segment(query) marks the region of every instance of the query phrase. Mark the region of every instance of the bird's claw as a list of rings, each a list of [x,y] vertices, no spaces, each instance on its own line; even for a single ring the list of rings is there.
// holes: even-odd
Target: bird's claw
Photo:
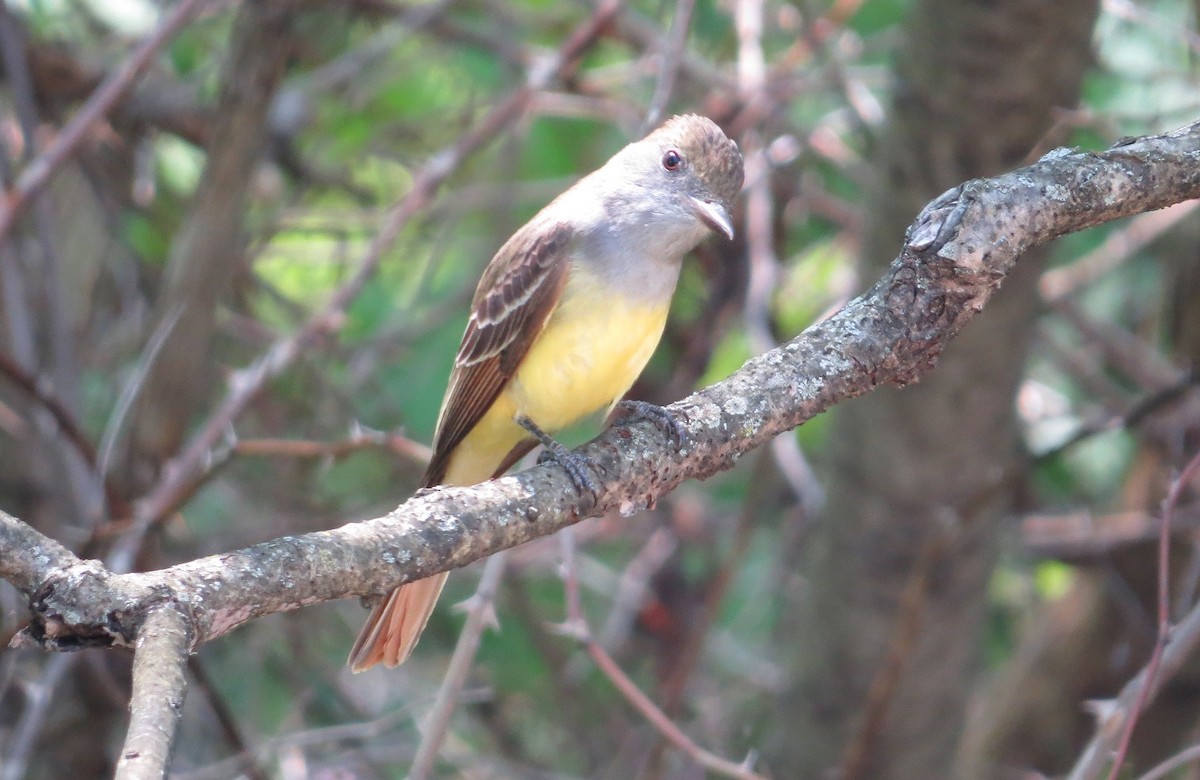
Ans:
[[[555,441],[552,446],[544,444],[544,448],[538,459],[539,464],[550,462],[557,464],[566,472],[576,489],[579,493],[590,492],[595,499],[599,494],[601,488],[591,474],[592,464],[589,458]]]
[[[667,435],[678,450],[687,442],[687,432],[674,414],[664,407],[643,401],[633,400],[626,400],[619,403],[617,407],[620,412],[628,416],[635,416],[650,422]]]

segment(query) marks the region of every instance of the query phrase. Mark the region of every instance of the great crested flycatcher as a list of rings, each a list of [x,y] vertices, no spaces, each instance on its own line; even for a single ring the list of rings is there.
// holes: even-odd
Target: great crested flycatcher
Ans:
[[[648,136],[625,147],[600,168],[565,191],[512,236],[489,263],[478,285],[437,425],[433,454],[423,485],[474,485],[503,473],[537,444],[538,439],[615,405],[637,378],[660,340],[683,257],[711,231],[733,238],[732,204],[743,183],[743,159],[737,147],[711,120],[697,115],[675,116]],[[428,620],[448,574],[443,573],[397,587],[371,613],[350,654],[349,665],[357,673],[381,662],[392,667],[406,660]]]

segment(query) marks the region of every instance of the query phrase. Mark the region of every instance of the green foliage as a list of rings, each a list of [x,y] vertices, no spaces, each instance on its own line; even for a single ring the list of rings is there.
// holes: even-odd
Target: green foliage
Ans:
[[[622,143],[610,133],[600,133],[601,128],[594,121],[543,118],[533,122],[523,145],[521,167],[532,178],[556,178],[579,175],[599,166]],[[606,144],[610,151],[605,153]]]
[[[883,0],[864,3],[859,11],[849,21],[851,28],[862,35],[885,34],[903,20],[913,4],[912,0]]]
[[[410,193],[417,172],[529,79],[526,69],[560,46],[594,7],[543,0],[464,2],[364,4],[370,8],[303,8],[283,88],[301,108],[259,162],[242,221],[248,248],[216,310],[216,328],[203,407],[181,412],[192,431],[219,406],[229,378],[325,307],[360,267],[391,208]],[[332,445],[359,424],[429,444],[476,280],[487,261],[517,225],[623,145],[654,92],[674,5],[638,0],[632,9],[661,33],[645,51],[614,25],[584,54],[567,83],[555,83],[467,160],[415,214],[341,315],[229,425],[227,445],[255,438]],[[880,125],[862,127],[850,93],[888,103],[893,80],[885,68],[912,0],[862,2],[828,37],[805,38],[807,16],[844,11],[840,5],[766,3],[762,47],[772,88],[757,97],[734,87],[741,50],[729,2],[698,1],[685,52],[728,83],[708,83],[684,70],[665,111],[710,111],[738,130],[754,129],[763,145],[789,137],[798,154],[771,170],[779,277],[766,311],[775,340],[785,341],[874,279],[854,277],[867,188],[888,181],[869,156]],[[656,531],[667,529],[676,547],[657,572],[677,576],[688,598],[672,617],[694,626],[705,616],[704,588],[729,575],[675,720],[718,753],[742,738],[739,711],[768,712],[780,688],[778,627],[806,586],[781,563],[803,535],[796,498],[770,461],[758,468],[756,454],[730,473],[682,489],[650,513],[581,526],[585,610],[594,631],[608,619],[621,580]],[[500,759],[548,775],[627,777],[649,731],[574,641],[546,626],[563,620],[563,583],[556,573],[557,547],[550,542],[516,551],[498,603],[501,630],[486,632],[442,765],[445,775],[505,776]],[[423,716],[460,632],[461,616],[445,606],[471,597],[473,570],[452,577],[415,660],[391,676],[349,678],[340,667],[362,611],[348,607],[260,621],[202,650],[221,697],[251,737],[300,731],[320,725],[392,718],[385,732],[323,747],[335,768],[312,764],[311,775],[346,773],[349,753],[381,777],[401,772],[421,736],[406,711]],[[115,122],[98,128],[85,160],[113,232],[93,240],[128,253],[97,272],[92,309],[65,326],[87,360],[77,388],[89,432],[131,425],[113,416],[157,325],[152,316],[171,252],[205,173],[208,153],[147,120],[132,129]],[[412,456],[365,447],[337,457],[236,456],[194,495],[162,532],[162,564],[380,513],[407,497],[423,471]],[[1106,148],[1121,133],[1168,129],[1195,114],[1200,86],[1183,31],[1194,12],[1184,0],[1138,3],[1139,14],[1104,13],[1096,35],[1099,66],[1089,76],[1070,142],[1087,149]],[[667,332],[715,331],[708,354],[682,354],[680,338],[659,349],[641,383],[655,397],[724,379],[756,353],[735,305],[713,314],[719,274],[694,261],[684,268]],[[1097,358],[1097,376],[1122,395],[1116,410],[1053,350],[1042,348],[1030,365],[1023,390],[1038,400],[1023,411],[1024,439],[1035,454],[1052,451],[1080,430],[1109,420],[1144,393],[1138,378]],[[1137,431],[1111,430],[1043,458],[1022,474],[1026,500],[1042,508],[1115,508],[1144,443]],[[22,0],[11,4],[34,39],[59,41],[91,67],[119,61],[162,13],[154,4]],[[1075,571],[1063,563],[1032,560],[1010,539],[991,581],[984,648],[992,665],[1011,658],[1035,608],[1066,593]],[[1169,251],[1150,246],[1071,297],[1078,310],[1160,347]],[[152,72],[210,111],[227,75],[235,12],[221,7],[189,25],[167,46]],[[680,650],[633,616],[616,660],[657,701]],[[1069,268],[1127,226],[1118,224],[1059,240],[1054,266]],[[824,469],[857,467],[829,462],[831,418],[824,414],[791,434]],[[1038,336],[1087,359],[1098,346],[1053,314]],[[0,448],[8,447],[16,427],[0,415]],[[736,537],[743,513],[753,513],[744,551]],[[719,245],[710,256],[744,264],[738,251]],[[78,109],[53,103],[44,127]],[[62,538],[83,540],[79,517],[71,517]],[[563,438],[575,444],[596,430],[586,424]],[[129,193],[145,183],[153,196],[137,202]],[[648,574],[647,600],[665,587]],[[101,163],[131,152],[111,173]],[[65,274],[83,265],[62,257]]]
[[[166,258],[170,245],[171,235],[160,223],[150,219],[146,214],[129,213],[123,216],[123,239],[138,256],[150,263],[161,264]]]
[[[792,338],[814,321],[834,303],[831,293],[839,288],[839,277],[844,274],[852,261],[845,246],[836,241],[823,241],[810,244],[785,270],[785,276],[781,279],[776,291],[774,308],[781,335],[785,338]]]
[[[1115,117],[1125,132],[1133,133],[1152,132],[1163,119],[1181,124],[1192,118],[1197,107],[1194,54],[1189,51],[1184,37],[1195,15],[1195,6],[1183,0],[1164,0],[1147,5],[1131,18],[1118,15],[1102,15],[1097,26],[1097,46],[1101,67],[1091,73],[1085,88],[1086,103],[1102,114]]]
[[[1035,584],[1039,597],[1049,601],[1061,598],[1065,596],[1071,584],[1074,574],[1074,568],[1064,563],[1056,561],[1045,561],[1036,567],[1035,578]]]

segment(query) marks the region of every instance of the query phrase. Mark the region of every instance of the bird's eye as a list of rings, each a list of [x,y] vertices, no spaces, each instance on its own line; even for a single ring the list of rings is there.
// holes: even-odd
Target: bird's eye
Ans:
[[[683,157],[676,149],[670,149],[664,153],[662,160],[662,164],[665,169],[669,171],[676,171],[683,165]]]

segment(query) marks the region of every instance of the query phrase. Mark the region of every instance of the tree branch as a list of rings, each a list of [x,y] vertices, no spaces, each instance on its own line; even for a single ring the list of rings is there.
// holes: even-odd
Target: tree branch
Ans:
[[[59,543],[40,533],[30,526],[0,511],[0,577],[14,586],[28,598],[32,598],[38,589],[52,576],[80,563],[80,559]]]
[[[908,232],[905,246],[881,280],[839,312],[780,347],[750,360],[730,377],[669,407],[685,433],[685,445],[678,449],[649,420],[617,425],[580,450],[593,465],[598,492],[581,497],[558,467],[544,466],[481,485],[424,491],[385,516],[323,532],[293,536],[143,574],[117,574],[97,562],[87,562],[0,511],[0,574],[29,596],[34,619],[13,641],[57,649],[138,644],[133,723],[120,771],[132,777],[164,767],[184,687],[181,668],[190,649],[255,618],[320,602],[378,593],[462,565],[611,510],[627,515],[653,503],[685,480],[706,478],[733,466],[741,456],[838,403],[882,385],[906,385],[931,370],[943,348],[987,302],[1025,250],[1073,231],[1200,196],[1200,121],[1173,133],[1122,142],[1104,152],[1055,151],[1030,167],[992,179],[967,182],[927,205]],[[1186,620],[1174,636],[1181,644],[1191,624]]]
[[[1149,670],[1146,666],[1124,686],[1116,699],[1102,702],[1098,715],[1096,732],[1082,752],[1066,780],[1093,780],[1101,776],[1104,770],[1112,765],[1113,756],[1123,732],[1123,728],[1142,696],[1142,690],[1149,687],[1152,697],[1166,680],[1174,676],[1200,645],[1200,604],[1172,629],[1169,645],[1165,647],[1154,680],[1148,682]]]
[[[137,80],[150,66],[155,56],[193,16],[203,10],[210,0],[183,0],[166,14],[160,24],[133,52],[130,57],[99,86],[58,135],[50,146],[24,170],[13,188],[0,199],[0,244],[4,241],[9,232],[34,195],[44,187],[63,164],[72,157],[93,126],[127,95]]]
[[[148,612],[138,635],[133,671],[130,724],[115,773],[116,780],[155,780],[165,777],[172,743],[180,717],[186,688],[185,670],[190,642],[188,619],[175,605],[165,602]]]
[[[668,742],[703,768],[720,776],[737,778],[741,780],[767,780],[753,771],[753,753],[744,762],[738,764],[706,750],[685,734],[671,718],[644,693],[601,646],[592,633],[582,609],[576,563],[574,534],[569,528],[560,536],[563,550],[563,573],[566,608],[566,621],[560,628],[562,633],[577,640],[591,659],[631,706]]]
[[[425,780],[432,775],[434,764],[449,727],[451,718],[475,661],[483,633],[489,627],[498,628],[494,606],[495,596],[503,576],[507,559],[506,553],[502,551],[491,557],[485,566],[475,593],[466,603],[467,616],[433,705],[423,724],[421,739],[409,771],[409,780]]]
[[[596,469],[597,497],[578,495],[568,477],[551,464],[470,488],[443,488],[423,492],[386,516],[322,532],[289,537],[147,573],[116,575],[94,562],[79,562],[0,512],[0,574],[32,596],[33,622],[17,639],[59,648],[132,643],[149,613],[166,598],[176,601],[193,622],[193,645],[213,639],[258,616],[335,599],[386,592],[397,585],[465,564],[608,511],[628,514],[653,503],[685,480],[706,478],[733,466],[741,456],[835,404],[884,384],[905,385],[931,370],[943,348],[987,302],[1023,251],[1069,232],[1200,196],[1200,122],[1172,133],[1124,142],[1104,152],[1055,151],[1034,165],[993,179],[972,181],[934,200],[911,227],[905,247],[881,280],[839,312],[779,348],[752,359],[730,377],[668,407],[686,433],[686,444],[678,449],[649,421],[619,424],[580,450]],[[53,560],[21,554],[26,536]]]

